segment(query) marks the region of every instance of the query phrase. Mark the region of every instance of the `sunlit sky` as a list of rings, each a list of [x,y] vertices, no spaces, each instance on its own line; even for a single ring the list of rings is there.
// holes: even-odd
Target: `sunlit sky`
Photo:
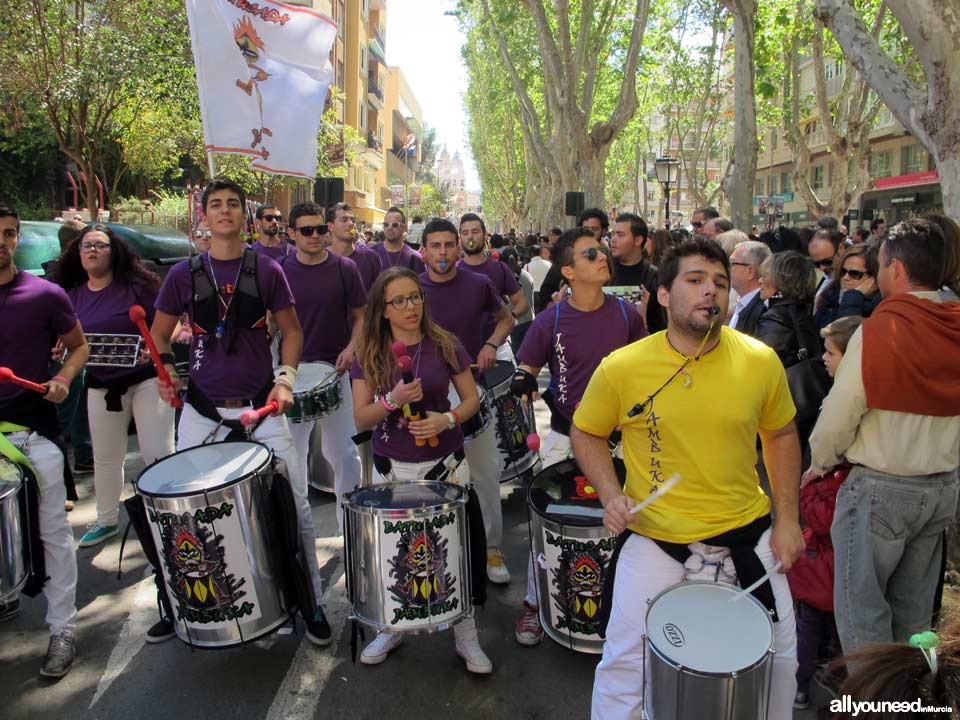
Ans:
[[[467,87],[467,72],[460,55],[463,38],[458,28],[456,18],[444,15],[445,11],[455,9],[454,0],[387,0],[386,56],[389,65],[400,67],[421,108],[424,123],[437,129],[437,143],[439,147],[446,145],[451,155],[458,149],[465,166],[467,188],[475,191],[481,187],[469,149],[467,134],[467,117],[463,105],[463,97]]]

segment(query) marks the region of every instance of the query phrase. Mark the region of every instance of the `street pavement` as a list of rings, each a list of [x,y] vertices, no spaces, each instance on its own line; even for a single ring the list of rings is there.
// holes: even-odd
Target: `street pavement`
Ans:
[[[127,543],[118,579],[120,536],[94,548],[79,549],[77,659],[70,674],[56,682],[38,676],[47,641],[43,598],[23,598],[20,616],[0,626],[0,694],[3,698],[0,716],[8,720],[148,718],[178,720],[354,718],[454,718],[461,720],[512,718],[561,720],[588,717],[594,668],[600,657],[574,653],[545,638],[538,648],[521,647],[514,639],[514,627],[524,592],[528,545],[527,516],[524,488],[515,483],[502,485],[506,560],[513,578],[509,586],[488,586],[488,603],[476,614],[481,644],[495,665],[491,677],[471,676],[455,653],[452,632],[412,636],[379,667],[351,663],[348,609],[344,588],[342,552],[331,495],[311,490],[318,553],[325,582],[324,604],[333,627],[334,641],[328,648],[316,648],[306,638],[299,620],[295,634],[286,629],[240,649],[194,650],[176,639],[157,645],[144,644],[145,632],[158,618],[154,584],[133,532]],[[79,478],[81,500],[69,515],[77,540],[96,516],[91,474]],[[127,479],[135,478],[143,466],[135,449],[127,457]],[[542,437],[548,425],[546,411],[538,401],[538,420]],[[813,720],[815,713],[807,710],[796,718]]]

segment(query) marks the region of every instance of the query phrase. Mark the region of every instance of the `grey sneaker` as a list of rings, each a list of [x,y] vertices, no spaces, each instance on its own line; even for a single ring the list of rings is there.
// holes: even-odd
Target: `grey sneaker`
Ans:
[[[69,671],[76,655],[74,634],[70,631],[66,630],[51,635],[47,652],[40,672],[42,676],[58,678],[66,675]]]

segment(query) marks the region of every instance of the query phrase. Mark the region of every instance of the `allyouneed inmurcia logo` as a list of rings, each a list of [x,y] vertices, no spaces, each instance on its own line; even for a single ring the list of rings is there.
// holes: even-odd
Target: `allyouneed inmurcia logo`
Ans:
[[[848,694],[839,698],[832,700],[829,707],[831,713],[845,713],[851,717],[856,717],[861,714],[880,713],[916,713],[920,712],[949,714],[953,712],[952,707],[945,707],[925,706],[921,700],[909,701],[854,701]]]

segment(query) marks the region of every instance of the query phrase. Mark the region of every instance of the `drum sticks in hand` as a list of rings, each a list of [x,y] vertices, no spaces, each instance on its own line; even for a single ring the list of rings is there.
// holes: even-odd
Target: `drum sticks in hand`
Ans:
[[[0,367],[0,383],[4,383],[8,382],[45,395],[48,389],[46,386],[21,378],[14,374],[10,368],[6,367]]]
[[[406,345],[398,340],[391,347],[401,373],[404,383],[412,383],[414,379],[412,362],[406,351]],[[419,401],[403,405],[404,416],[409,420],[422,420],[427,417]],[[439,439],[434,435],[426,439],[422,438],[416,438],[415,442],[418,447],[427,444],[431,447],[438,447]]]
[[[129,311],[129,316],[132,322],[136,324],[141,335],[147,347],[152,360],[157,370],[157,374],[161,381],[173,389],[174,386],[173,382],[163,363],[161,362],[158,350],[148,329],[146,323],[146,313],[142,306],[138,305],[132,305]],[[170,405],[175,408],[182,407],[182,401],[175,395]]]

